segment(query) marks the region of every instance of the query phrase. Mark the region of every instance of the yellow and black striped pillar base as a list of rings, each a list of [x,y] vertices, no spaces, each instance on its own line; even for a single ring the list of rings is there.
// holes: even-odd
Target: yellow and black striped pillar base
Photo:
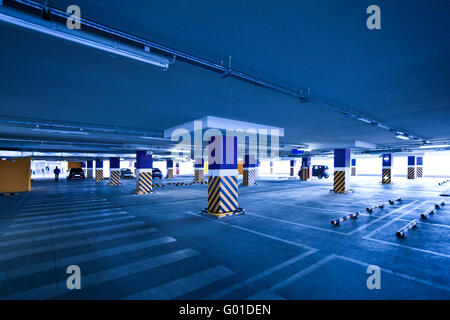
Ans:
[[[349,190],[346,190],[346,182],[345,171],[335,171],[334,174],[334,178],[333,191],[336,193],[345,193]]]
[[[238,176],[209,176],[208,191],[208,213],[218,217],[235,214],[238,210]]]
[[[95,181],[102,181],[104,180],[103,171],[102,169],[96,169]]]
[[[250,169],[248,170],[243,170],[243,181],[242,185],[245,186],[251,186],[255,184],[255,175],[256,177],[255,171],[254,169]]]
[[[306,181],[309,180],[310,175],[310,171],[309,167],[302,167],[301,170],[301,179],[302,181]]]
[[[273,167],[270,167],[270,174],[273,174]]]
[[[356,167],[351,167],[351,176],[356,176]]]
[[[194,180],[195,182],[199,182],[204,180],[204,171],[201,169],[195,169],[195,170],[194,174],[195,172]]]
[[[407,170],[407,179],[415,179],[415,167],[408,167]]]
[[[416,177],[418,178],[422,178],[423,176],[423,168],[421,167],[417,167],[416,170]]]
[[[167,179],[173,179],[174,177],[174,175],[173,168],[168,168]]]
[[[120,185],[121,178],[120,177],[120,171],[118,170],[111,170],[110,175],[110,177],[108,185],[111,186],[115,186]]]
[[[383,168],[382,171],[382,179],[381,183],[384,184],[392,184],[391,175],[391,169],[385,168]]]
[[[88,179],[92,179],[93,177],[93,169],[89,168],[86,170],[86,178]]]
[[[153,192],[152,175],[151,169],[150,171],[146,172],[139,172],[136,182],[136,189],[133,193],[142,194],[148,194]]]
[[[290,177],[294,177],[295,175],[294,168],[292,167],[290,167]]]

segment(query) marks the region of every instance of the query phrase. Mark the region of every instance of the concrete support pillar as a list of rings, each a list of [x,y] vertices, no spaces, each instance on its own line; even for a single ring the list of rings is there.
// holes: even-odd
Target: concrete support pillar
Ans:
[[[134,162],[134,176],[137,177],[136,168],[136,162]]]
[[[295,170],[296,160],[290,160],[290,177],[294,177],[295,175]]]
[[[255,184],[256,176],[257,160],[255,156],[253,155],[245,155],[244,157],[243,172],[243,186],[251,186]]]
[[[167,179],[172,179],[174,178],[173,161],[174,160],[168,160],[166,161],[167,167]]]
[[[87,173],[86,162],[82,161],[80,166],[81,166],[82,169],[85,175],[86,178]]]
[[[92,179],[93,177],[93,160],[89,160],[87,161],[86,170],[86,178],[88,179]]]
[[[356,159],[351,159],[351,176],[356,176]]]
[[[334,149],[334,178],[333,191],[336,193],[345,193],[350,191],[350,159],[351,153],[350,149],[347,148],[343,149]]]
[[[95,181],[102,181],[104,180],[103,165],[103,160],[99,159],[96,159],[96,166],[95,177]]]
[[[237,142],[237,137],[229,136],[216,136],[210,138],[209,145],[209,163],[208,200],[208,207],[207,212],[217,217],[243,212],[238,207],[238,179]]]
[[[306,181],[310,179],[312,175],[311,164],[311,157],[307,156],[308,157],[302,157],[302,164],[300,174],[300,178],[302,181]]]
[[[423,158],[422,156],[418,157],[420,156],[416,157],[416,177],[418,178],[422,178],[423,176]]]
[[[175,174],[177,175],[181,174],[179,173],[180,171],[179,172],[180,165],[177,161],[176,166]]]
[[[392,154],[383,154],[382,157],[382,179],[381,183],[384,184],[392,184],[392,169],[393,161]]]
[[[136,151],[136,189],[133,193],[140,194],[147,194],[153,192],[152,181],[152,174],[153,164],[152,153],[149,151]]]
[[[118,157],[110,157],[110,176],[108,185],[111,186],[115,186],[120,185],[121,180],[120,173],[120,158]]]
[[[270,161],[270,173],[272,176],[273,172],[273,163],[274,162]]]
[[[196,182],[200,182],[204,180],[204,159],[202,158],[196,158],[194,164],[194,181]]]
[[[407,175],[407,179],[415,179],[415,169],[416,161],[415,156],[408,156],[408,162]]]

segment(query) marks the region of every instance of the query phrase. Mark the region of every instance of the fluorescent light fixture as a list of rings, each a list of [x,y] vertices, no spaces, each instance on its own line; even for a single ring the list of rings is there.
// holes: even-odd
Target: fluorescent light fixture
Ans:
[[[299,151],[310,152],[313,151],[309,148],[297,148],[296,150]]]
[[[409,140],[411,139],[407,136],[400,134],[396,134],[395,137],[399,139],[405,140]]]
[[[446,148],[450,147],[450,145],[446,144],[442,144],[444,145],[424,145],[419,147],[419,148],[426,149],[441,148]]]
[[[359,117],[357,119],[363,122],[370,124],[372,124],[373,121],[370,120],[365,118]]]
[[[89,135],[89,133],[88,132],[80,131],[69,131],[52,129],[36,128],[32,128],[31,131],[38,132],[55,133],[62,134],[66,134],[85,135]]]
[[[118,55],[145,63],[160,67],[167,70],[169,66],[169,61],[167,58],[136,49],[130,46],[120,45],[120,49],[118,43],[107,39],[78,30],[70,30],[65,27],[67,26],[60,26],[55,23],[48,22],[34,16],[26,14],[7,8],[2,8],[0,14],[0,21],[9,23],[31,30],[39,32],[62,39]]]
[[[150,136],[139,136],[139,138],[153,140],[168,140],[168,139],[160,137]]]

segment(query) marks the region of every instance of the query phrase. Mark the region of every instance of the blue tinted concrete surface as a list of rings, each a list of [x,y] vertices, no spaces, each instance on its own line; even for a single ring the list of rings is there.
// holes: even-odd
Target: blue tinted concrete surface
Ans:
[[[395,232],[439,200],[439,193],[449,186],[438,186],[438,179],[407,180],[403,178],[394,179],[395,184],[390,186],[381,185],[378,177],[352,177],[352,187],[356,193],[342,194],[329,193],[333,179],[304,181],[272,178],[259,179],[257,186],[239,188],[239,203],[247,214],[219,219],[199,214],[207,205],[207,185],[157,187],[154,195],[133,195],[135,180],[122,181],[122,186],[107,187],[107,182],[79,181],[34,181],[31,192],[12,197],[0,197],[0,298],[5,299],[450,299],[450,204],[423,221],[403,239],[396,239]],[[395,197],[404,197],[403,201],[377,209],[370,215],[364,212],[355,220],[345,221],[338,227],[330,225],[331,220],[355,211],[363,211],[368,206],[385,202]],[[78,265],[81,270],[81,290],[68,290],[66,283],[68,276],[66,270],[69,265]],[[381,267],[381,290],[368,290],[366,283],[369,264]],[[175,181],[189,181],[193,177],[178,177]]]

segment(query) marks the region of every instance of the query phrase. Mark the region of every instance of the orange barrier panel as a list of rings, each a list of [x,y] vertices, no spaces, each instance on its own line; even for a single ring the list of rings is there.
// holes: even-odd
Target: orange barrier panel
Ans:
[[[239,161],[238,164],[238,169],[239,175],[243,175],[243,161]]]
[[[31,190],[31,158],[24,158],[22,159],[16,159],[0,160],[0,193],[17,192],[27,192]]]
[[[81,162],[73,162],[69,161],[68,164],[68,170],[70,170],[72,168],[81,168]]]

